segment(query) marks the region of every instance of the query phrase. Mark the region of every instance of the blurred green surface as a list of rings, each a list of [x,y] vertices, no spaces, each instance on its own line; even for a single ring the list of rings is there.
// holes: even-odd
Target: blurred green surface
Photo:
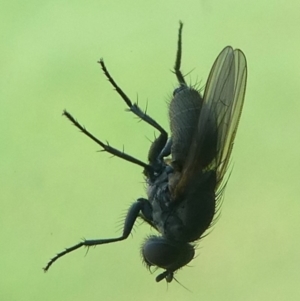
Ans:
[[[300,262],[299,257],[299,155],[300,71],[299,48],[300,1],[189,1],[185,2],[163,1],[6,1],[1,4],[0,126],[0,167],[1,207],[0,214],[1,266],[0,301],[59,300],[244,300],[297,300],[300,294],[299,281]],[[175,282],[168,286],[164,283],[157,284],[141,263],[139,249],[144,236],[153,233],[146,224],[136,227],[133,237],[124,242],[91,249],[86,257],[83,248],[58,261],[46,275],[41,271],[49,258],[64,248],[78,242],[81,237],[92,238],[112,237],[119,234],[123,214],[131,202],[145,194],[142,175],[139,167],[96,151],[100,148],[81,134],[60,114],[66,108],[95,135],[120,149],[124,145],[127,152],[145,161],[154,130],[124,111],[125,105],[107,82],[96,61],[103,56],[112,76],[134,101],[138,98],[140,105],[168,129],[167,103],[176,85],[175,77],[170,71],[174,63],[179,19],[184,22],[183,41],[183,71],[188,74],[188,81],[204,84],[211,66],[219,51],[227,45],[240,48],[245,52],[248,62],[249,74],[246,99],[233,154],[234,169],[226,190],[221,217],[209,236],[199,243],[198,258],[177,274],[177,279],[193,292],[188,292]]]

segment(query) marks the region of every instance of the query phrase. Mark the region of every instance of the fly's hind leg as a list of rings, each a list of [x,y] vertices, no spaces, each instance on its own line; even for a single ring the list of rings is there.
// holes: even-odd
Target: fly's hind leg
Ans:
[[[179,24],[178,38],[177,47],[176,59],[174,68],[174,72],[181,87],[182,86],[186,86],[186,81],[185,83],[184,77],[180,69],[181,67],[182,46],[182,32],[183,24],[181,21]]]

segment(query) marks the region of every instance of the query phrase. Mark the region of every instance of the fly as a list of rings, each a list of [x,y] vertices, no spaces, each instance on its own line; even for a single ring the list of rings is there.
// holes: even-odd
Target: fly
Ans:
[[[164,279],[169,283],[173,280],[175,272],[189,263],[195,257],[195,245],[204,235],[206,231],[213,223],[226,182],[224,178],[228,168],[229,160],[243,105],[246,87],[247,69],[246,58],[242,51],[228,46],[223,49],[213,64],[202,96],[200,91],[188,85],[180,69],[182,49],[182,29],[183,25],[180,21],[176,59],[174,71],[180,87],[175,89],[169,107],[170,135],[152,118],[140,109],[137,104],[133,103],[114,80],[108,71],[102,58],[99,62],[106,78],[125,102],[131,112],[150,125],[160,133],[152,144],[148,153],[148,163],[139,160],[99,140],[84,127],[66,110],[62,114],[86,135],[102,147],[104,151],[142,167],[147,185],[147,198],[139,198],[129,208],[124,223],[122,236],[116,238],[85,240],[59,253],[49,261],[44,270],[47,271],[55,261],[67,254],[84,246],[88,247],[116,242],[124,240],[129,236],[136,220],[140,218],[159,232],[159,236],[151,235],[145,241],[141,249],[142,258],[148,268],[153,267],[164,269],[156,278],[157,283]]]

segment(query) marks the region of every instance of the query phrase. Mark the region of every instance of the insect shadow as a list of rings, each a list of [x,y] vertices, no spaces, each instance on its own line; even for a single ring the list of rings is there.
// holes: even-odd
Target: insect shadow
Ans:
[[[157,130],[160,134],[151,145],[148,155],[148,163],[139,160],[99,140],[84,127],[66,110],[62,113],[87,136],[101,146],[104,151],[142,167],[147,186],[147,198],[139,198],[129,207],[124,223],[122,236],[116,238],[85,240],[59,253],[50,260],[44,269],[46,271],[61,257],[84,246],[88,247],[121,241],[127,238],[131,232],[136,220],[140,218],[159,232],[160,236],[150,235],[144,242],[141,248],[142,259],[148,268],[153,267],[164,269],[156,278],[157,283],[164,279],[170,283],[174,278],[174,273],[189,263],[195,257],[195,244],[203,237],[213,222],[220,204],[222,193],[227,182],[224,178],[226,173],[243,105],[246,87],[247,71],[246,59],[242,51],[228,46],[223,49],[213,64],[202,96],[200,91],[186,84],[185,79],[181,71],[182,39],[182,31],[183,25],[180,21],[176,58],[174,72],[180,86],[175,89],[169,106],[170,136],[155,120],[140,109],[137,104],[131,102],[129,98],[117,84],[109,73],[103,60],[98,61],[105,76],[124,101],[131,112]]]

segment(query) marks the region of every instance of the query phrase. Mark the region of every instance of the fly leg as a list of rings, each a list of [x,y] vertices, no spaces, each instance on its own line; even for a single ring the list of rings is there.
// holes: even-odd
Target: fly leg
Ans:
[[[165,142],[167,139],[167,132],[152,118],[140,109],[137,104],[133,104],[129,98],[117,84],[111,76],[107,69],[103,60],[104,59],[100,59],[99,64],[100,64],[103,71],[108,80],[125,102],[129,108],[129,111],[133,112],[134,114],[152,126],[156,129],[161,133],[161,135],[165,137]]]
[[[112,147],[107,143],[106,144],[104,143],[93,135],[83,126],[68,112],[64,109],[63,115],[67,117],[70,121],[86,135],[98,144],[103,148],[103,151],[105,151],[113,155],[121,158],[125,160],[143,167],[145,170],[151,172],[153,168],[149,165],[125,153],[124,152]]]
[[[181,21],[179,24],[178,38],[177,51],[175,64],[174,68],[174,72],[181,87],[182,86],[187,86],[182,73],[180,69],[181,65],[182,47],[182,32],[183,24]]]
[[[161,134],[152,144],[148,153],[148,157],[149,165],[151,166],[152,170],[147,169],[146,168],[144,173],[146,176],[154,181],[156,177],[156,174],[158,174],[164,170],[166,166],[166,163],[164,162],[164,158],[169,156],[171,153],[172,140],[170,137],[166,142],[163,138]]]
[[[104,73],[107,78],[112,85],[125,102],[129,108],[129,111],[133,112],[137,116],[152,126],[160,132],[159,137],[155,139],[151,146],[148,156],[149,163],[152,168],[152,172],[157,170],[161,168],[161,162],[158,162],[158,156],[167,143],[168,135],[166,131],[152,118],[140,109],[137,104],[133,104],[126,94],[123,91],[116,83],[108,71],[102,58],[99,62]],[[150,176],[151,172],[149,174],[149,168],[145,170],[145,174]]]
[[[126,239],[130,234],[134,224],[136,220],[140,213],[144,216],[146,220],[152,221],[152,207],[147,199],[140,198],[136,202],[132,204],[128,211],[127,215],[124,222],[123,233],[120,237],[116,238],[105,239],[85,240],[71,247],[67,248],[63,251],[59,253],[48,262],[44,269],[45,272],[50,268],[52,264],[60,258],[67,254],[72,252],[82,247],[83,246],[88,247],[111,243],[121,241]]]
[[[164,136],[162,131],[161,134],[152,144],[148,154],[148,159],[152,168],[156,171],[163,166],[162,162],[164,157],[171,155],[172,139],[167,140],[167,136]],[[180,69],[181,65],[182,47],[182,33],[183,23],[180,21],[179,26],[176,59],[174,68],[174,72],[180,85],[180,88],[187,86],[182,73]],[[119,93],[123,98],[127,102],[121,94]]]

